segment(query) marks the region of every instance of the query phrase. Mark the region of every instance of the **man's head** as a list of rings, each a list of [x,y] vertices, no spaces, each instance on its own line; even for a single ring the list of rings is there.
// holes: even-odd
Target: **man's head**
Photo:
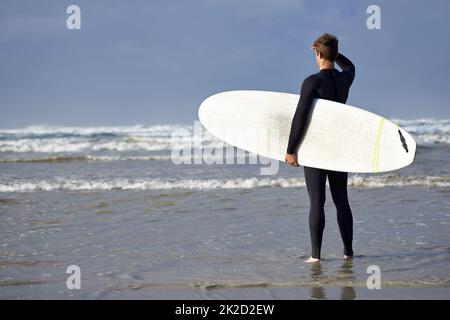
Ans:
[[[312,49],[314,49],[316,53],[316,62],[319,68],[324,64],[330,63],[333,64],[337,56],[338,52],[338,40],[335,36],[325,33],[319,37],[313,42]]]

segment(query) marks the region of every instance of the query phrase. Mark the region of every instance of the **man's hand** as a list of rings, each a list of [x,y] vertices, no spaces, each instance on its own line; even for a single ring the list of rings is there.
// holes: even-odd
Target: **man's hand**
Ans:
[[[294,154],[290,154],[286,153],[285,157],[285,161],[290,165],[293,167],[295,167],[299,166],[297,162],[297,156]]]

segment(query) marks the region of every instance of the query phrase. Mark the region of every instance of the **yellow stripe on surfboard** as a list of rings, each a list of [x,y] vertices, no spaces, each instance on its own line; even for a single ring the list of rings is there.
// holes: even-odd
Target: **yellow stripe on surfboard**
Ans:
[[[379,155],[381,140],[381,136],[383,129],[385,118],[381,118],[378,128],[376,136],[376,138],[374,146],[372,162],[373,172],[377,173],[378,171],[379,173]]]

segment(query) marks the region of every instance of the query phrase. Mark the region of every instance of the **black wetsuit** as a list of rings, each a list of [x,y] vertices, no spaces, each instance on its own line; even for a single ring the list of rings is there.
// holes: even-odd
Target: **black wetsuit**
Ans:
[[[325,226],[325,218],[324,211],[326,178],[328,177],[332,198],[337,210],[337,218],[340,231],[344,246],[344,254],[348,256],[352,256],[353,220],[347,194],[347,183],[348,173],[314,168],[310,167],[304,167],[304,172],[306,184],[310,200],[309,225],[311,238],[312,252],[312,258],[320,258],[323,231]],[[339,54],[336,60],[337,65],[343,70],[341,72],[335,69],[323,69],[319,72],[306,78],[302,84],[299,102],[292,122],[288,146],[287,153],[292,154],[296,152],[307,129],[308,121],[313,100],[319,98],[345,103],[347,99],[349,90],[355,75],[355,68],[352,62],[343,55]],[[297,155],[301,159],[302,155]]]

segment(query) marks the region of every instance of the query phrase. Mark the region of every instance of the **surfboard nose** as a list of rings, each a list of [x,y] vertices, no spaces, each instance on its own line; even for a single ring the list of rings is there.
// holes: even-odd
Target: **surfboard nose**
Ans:
[[[206,114],[210,104],[210,100],[211,96],[203,100],[203,101],[200,105],[198,111],[198,117],[201,123],[205,126],[205,114]]]
[[[205,106],[204,103],[206,101],[203,101],[200,105],[199,109],[198,110],[198,117],[201,123],[203,123],[203,118]]]
[[[223,106],[222,96],[225,96],[227,92],[221,92],[212,95],[206,98],[200,105],[198,111],[198,116],[200,121],[204,127],[207,127],[206,123],[208,122],[207,115],[213,112],[213,110],[216,110]]]
[[[206,114],[213,104],[212,102],[213,102],[218,94],[213,94],[215,95],[212,95],[203,100],[199,107],[198,112],[198,116],[200,121],[204,124],[204,119],[205,119],[204,115]]]

